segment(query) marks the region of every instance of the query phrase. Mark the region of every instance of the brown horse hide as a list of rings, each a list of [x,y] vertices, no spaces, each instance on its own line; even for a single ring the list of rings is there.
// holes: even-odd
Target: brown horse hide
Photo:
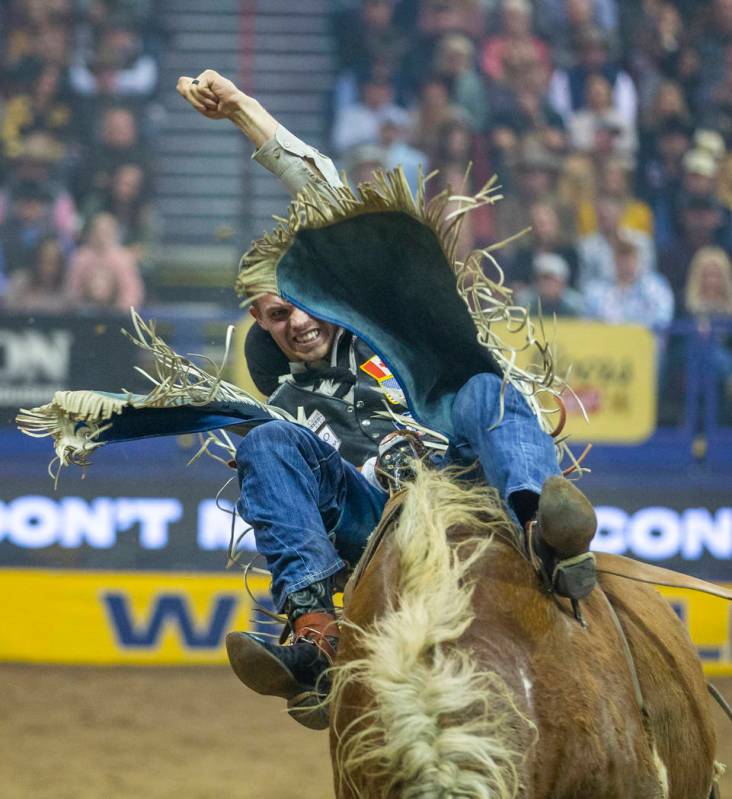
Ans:
[[[438,475],[421,474],[416,484],[409,489],[402,512],[350,594],[338,657],[331,714],[331,739],[336,791],[339,799],[358,797],[470,797],[489,799],[708,799],[713,782],[715,742],[709,699],[698,656],[680,620],[654,588],[606,574],[582,606],[586,628],[575,621],[568,601],[543,592],[530,565],[506,539],[508,523],[490,489],[461,489]],[[616,608],[635,662],[644,699],[643,712],[637,702],[628,663],[607,600]],[[462,504],[463,517],[445,515],[444,503]],[[442,612],[460,594],[465,604]]]

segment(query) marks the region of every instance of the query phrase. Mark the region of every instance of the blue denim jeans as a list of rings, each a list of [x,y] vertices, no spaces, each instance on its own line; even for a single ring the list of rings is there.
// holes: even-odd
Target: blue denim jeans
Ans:
[[[237,507],[239,514],[253,526],[258,550],[263,555],[272,574],[272,594],[276,609],[281,610],[288,594],[340,571],[348,564],[355,565],[369,535],[379,520],[388,495],[368,482],[355,467],[341,458],[338,452],[307,429],[287,422],[271,421],[256,427],[239,444],[236,455],[241,492]],[[501,380],[494,374],[478,374],[457,392],[452,411],[456,434],[442,464],[479,462],[486,480],[497,489],[506,502],[515,491],[530,491],[539,495],[544,480],[559,471],[552,439],[542,431],[523,397],[509,385],[504,394],[504,416],[498,424]]]

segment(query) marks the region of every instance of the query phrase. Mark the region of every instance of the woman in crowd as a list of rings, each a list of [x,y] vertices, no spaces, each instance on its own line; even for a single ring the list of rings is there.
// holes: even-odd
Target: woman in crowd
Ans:
[[[689,374],[689,392],[692,396],[692,403],[695,407],[701,383],[706,380],[713,380],[714,390],[706,396],[716,396],[720,402],[724,420],[729,422],[732,415],[732,263],[723,248],[708,246],[700,249],[691,260],[685,291],[685,312],[694,323],[697,335],[689,339],[689,345],[694,349],[689,360],[695,379]]]
[[[620,224],[624,228],[638,231],[649,236],[653,236],[653,213],[648,204],[632,195],[630,176],[632,171],[630,162],[620,157],[613,157],[605,160],[598,172],[598,196],[611,197],[621,204]],[[595,203],[584,200],[578,203],[577,232],[582,236],[597,232],[598,224]]]
[[[68,304],[63,301],[62,287],[65,279],[66,263],[63,251],[56,237],[50,236],[42,241],[38,248],[36,260],[32,268],[17,270],[10,278],[5,298],[5,309],[10,312],[19,312],[64,313],[68,311]]]
[[[132,252],[120,244],[119,226],[112,214],[100,213],[91,219],[86,243],[78,249],[72,260],[66,285],[66,294],[71,304],[77,307],[113,309],[122,312],[127,312],[131,306],[140,307],[144,298],[144,288],[139,273],[136,259]]]
[[[85,218],[90,219],[100,211],[104,211],[114,216],[119,227],[121,243],[132,251],[143,270],[148,265],[157,240],[159,225],[153,205],[149,201],[146,177],[141,165],[134,163],[123,163],[114,172],[110,186],[101,192],[92,194],[84,211]]]

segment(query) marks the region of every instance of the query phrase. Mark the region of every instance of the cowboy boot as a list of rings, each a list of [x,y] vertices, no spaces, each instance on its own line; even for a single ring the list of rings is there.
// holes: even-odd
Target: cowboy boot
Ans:
[[[596,583],[595,559],[589,548],[597,526],[596,514],[590,502],[575,484],[560,476],[551,476],[544,482],[535,519],[527,524],[527,530],[530,548],[538,560],[539,568],[548,586],[558,594],[576,601],[585,597],[591,592]]]
[[[230,663],[237,677],[252,690],[264,695],[278,696],[288,700],[288,711],[295,720],[311,729],[325,729],[328,725],[328,712],[322,705],[330,689],[326,671],[333,663],[338,641],[338,626],[332,609],[331,582],[327,579],[289,596],[286,605],[292,637],[291,643],[284,645],[275,643],[266,637],[255,633],[231,632],[226,636],[226,647]],[[312,609],[313,605],[331,605],[327,610],[320,607]]]

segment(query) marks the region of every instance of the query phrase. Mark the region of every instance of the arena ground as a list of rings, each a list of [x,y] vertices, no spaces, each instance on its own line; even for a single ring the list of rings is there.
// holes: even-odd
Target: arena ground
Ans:
[[[0,793],[4,799],[214,799],[327,799],[332,796],[327,733],[312,733],[296,725],[281,710],[279,701],[259,697],[245,690],[226,668],[87,668],[5,665],[0,666]],[[720,742],[718,758],[732,765],[732,724],[716,711]],[[732,678],[716,682],[728,700],[732,701]],[[722,796],[732,796],[732,773],[723,780]]]

